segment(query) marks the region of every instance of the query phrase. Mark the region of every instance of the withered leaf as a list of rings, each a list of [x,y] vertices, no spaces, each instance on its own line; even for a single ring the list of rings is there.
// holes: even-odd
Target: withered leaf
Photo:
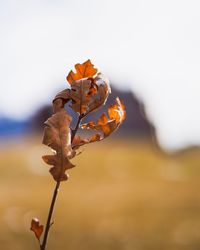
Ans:
[[[101,139],[100,135],[98,134],[94,134],[89,140],[90,144],[92,142],[100,141]]]
[[[40,238],[43,232],[44,226],[39,224],[39,220],[37,218],[33,218],[31,222],[31,226],[30,231],[31,229],[34,233],[37,239],[40,240]]]
[[[75,150],[76,150],[80,147],[86,144],[98,141],[102,140],[101,139],[99,134],[95,134],[90,138],[84,139],[82,138],[78,135],[75,136],[72,144],[72,148]]]
[[[101,74],[99,74],[93,79],[94,78],[83,79],[75,81],[71,84],[70,96],[72,100],[72,109],[80,114],[88,113],[94,111],[103,105],[104,105],[110,92],[111,92],[108,80]]]
[[[89,143],[88,139],[84,139],[80,137],[82,136],[78,135],[75,135],[75,136],[72,143],[72,148],[75,150],[79,148],[79,147],[88,143]]]
[[[74,167],[74,165],[69,161],[68,157],[63,157],[62,155],[57,154],[53,155],[46,155],[42,156],[42,158],[46,164],[54,166],[49,171],[52,175],[55,181],[64,181],[68,179],[68,175],[65,172],[66,170]]]
[[[100,139],[102,139],[108,136],[117,129],[124,120],[126,116],[125,106],[123,104],[118,97],[117,99],[116,97],[116,104],[112,105],[108,108],[108,112],[109,118],[107,116],[104,112],[99,119],[96,124],[93,121],[86,124],[83,124],[81,127],[83,128],[90,129],[102,132],[103,133],[103,137]]]
[[[71,84],[70,96],[72,100],[72,109],[80,114],[81,114],[85,113],[88,109],[89,104],[91,99],[91,93],[90,95],[91,88],[93,88],[91,80],[87,79],[83,79],[75,81]]]
[[[97,70],[91,62],[92,61],[88,60],[82,64],[75,64],[76,74],[72,71],[68,74],[67,79],[71,86],[71,90],[65,90],[61,92],[55,97],[53,102],[54,112],[57,112],[61,108],[63,108],[65,103],[69,101],[69,98],[72,102],[71,108],[81,115],[85,115],[89,113],[94,111],[100,107],[104,105],[110,92],[110,88],[108,79],[100,73],[95,77]]]
[[[108,79],[103,75],[100,72],[93,80],[94,83],[97,88],[97,90],[95,94],[91,96],[91,98],[88,109],[90,113],[96,110],[100,107],[104,105],[108,97],[108,96],[111,92],[111,91]]]
[[[70,90],[68,89],[66,89],[62,91],[57,94],[53,100],[53,109],[54,113],[58,112],[59,111],[63,108],[64,108],[64,105],[69,101],[71,97],[70,96]]]
[[[61,110],[50,117],[45,123],[44,135],[43,140],[43,144],[44,144],[50,147],[55,151],[55,155],[47,155],[43,156],[43,160],[48,164],[54,166],[49,170],[52,175],[55,181],[62,181],[67,180],[68,177],[65,173],[66,170],[71,168],[75,166],[70,162],[69,158],[70,159],[73,157],[74,153],[71,147],[71,138],[70,127],[69,127],[71,120],[71,118],[64,109],[61,109]]]
[[[88,60],[86,61],[82,64],[77,64],[75,65],[76,73],[75,73],[72,71],[70,71],[69,75],[68,73],[67,79],[70,84],[75,81],[78,80],[85,78],[93,77],[97,72],[97,70],[91,62],[92,61]]]

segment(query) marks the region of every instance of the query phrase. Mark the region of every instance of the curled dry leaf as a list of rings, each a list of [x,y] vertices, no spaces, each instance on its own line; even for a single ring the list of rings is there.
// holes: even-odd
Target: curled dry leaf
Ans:
[[[116,98],[116,104],[112,105],[108,108],[108,112],[109,118],[107,116],[104,112],[99,119],[96,124],[92,121],[86,124],[82,124],[81,128],[86,129],[90,129],[102,132],[103,133],[103,137],[100,139],[103,139],[108,136],[118,128],[124,120],[126,116],[125,106],[124,105],[120,100],[119,98]]]
[[[91,62],[92,61],[88,60],[82,64],[77,64],[75,65],[76,73],[75,73],[71,70],[67,77],[68,82],[71,84],[75,81],[78,80],[85,78],[89,78],[94,76],[97,72],[97,70]]]
[[[99,72],[96,76],[97,70],[91,62],[92,61],[88,60],[82,64],[76,64],[75,66],[77,73],[72,72],[71,70],[67,78],[71,86],[71,89],[66,89],[58,93],[55,97],[53,101],[53,107],[54,113],[58,111],[63,108],[66,103],[71,100],[71,107],[73,110],[81,115],[85,115],[96,110],[105,104],[108,96],[111,91],[108,80],[105,76],[100,73]]]
[[[94,83],[97,88],[97,90],[95,94],[91,96],[91,100],[88,108],[89,112],[92,112],[96,110],[100,107],[104,105],[107,100],[108,96],[111,92],[110,85],[109,86],[109,81],[103,74],[99,73],[94,79]]]
[[[53,166],[50,170],[50,172],[52,175],[55,181],[63,181],[68,179],[68,177],[65,172],[66,170],[71,168],[75,166],[70,162],[69,158],[70,159],[74,156],[74,152],[71,147],[71,135],[70,128],[71,118],[64,109],[61,109],[60,111],[56,113],[48,119],[45,123],[44,135],[43,140],[43,144],[44,144],[50,147],[55,151],[55,155],[46,155],[42,157],[45,162],[46,163]]]
[[[72,148],[75,150],[76,150],[80,147],[86,144],[98,141],[100,141],[100,139],[101,139],[99,134],[95,134],[90,138],[84,139],[80,137],[82,136],[77,135],[75,136],[72,144]]]
[[[91,78],[78,80],[73,82],[71,85],[70,95],[72,102],[72,109],[82,115],[83,114],[87,114],[95,110],[104,105],[110,92],[111,92],[110,89],[109,82],[102,74],[98,74],[95,78]]]
[[[116,103],[114,105],[110,105],[110,107],[108,109],[108,113],[111,120],[112,120],[112,119],[116,121],[116,123],[118,126],[125,120],[126,116],[126,111],[124,103],[117,97],[116,99]]]
[[[89,140],[90,143],[94,142],[99,141],[101,140],[101,136],[98,134],[94,134]]]
[[[93,86],[91,80],[87,79],[83,79],[75,81],[71,84],[70,96],[72,100],[72,109],[76,112],[77,112],[81,115],[85,113],[88,109],[89,104],[91,99],[91,89],[93,89]]]
[[[70,90],[68,89],[66,89],[58,93],[55,97],[53,101],[53,109],[54,113],[55,113],[59,111],[63,108],[64,108],[64,105],[69,101],[71,97],[70,96]]]
[[[79,135],[75,135],[75,136],[72,143],[72,148],[75,150],[79,148],[79,147],[88,143],[89,143],[89,140],[87,139],[80,138],[82,137]]]
[[[40,240],[40,238],[43,232],[44,226],[39,224],[39,220],[37,218],[33,218],[31,222],[31,226],[30,231],[31,229],[34,233],[37,239]]]

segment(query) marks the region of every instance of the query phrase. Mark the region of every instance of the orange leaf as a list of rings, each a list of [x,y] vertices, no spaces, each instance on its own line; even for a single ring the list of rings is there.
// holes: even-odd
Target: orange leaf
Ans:
[[[77,80],[81,80],[79,79],[93,77],[97,72],[97,70],[91,62],[92,61],[88,60],[82,64],[77,64],[75,65],[76,73],[75,73],[72,71],[70,71],[69,75],[68,73],[67,79],[70,84],[73,84],[71,83]]]
[[[123,103],[123,101],[122,103],[118,97],[116,99],[116,104],[112,105],[108,108],[108,113],[111,120],[113,119],[117,122],[115,123],[120,123],[124,121],[126,117],[126,113],[125,106]]]
[[[95,130],[100,131],[103,133],[103,138],[99,139],[101,140],[108,136],[118,128],[124,120],[126,116],[125,106],[124,105],[120,100],[119,98],[116,98],[116,104],[112,105],[108,108],[108,112],[109,118],[107,117],[105,113],[103,113],[99,119],[96,124],[93,121],[82,125],[81,128],[91,129]]]
[[[100,135],[98,134],[94,134],[90,139],[90,143],[93,142],[100,141],[101,139]]]
[[[40,238],[43,232],[44,226],[39,224],[39,220],[37,218],[33,218],[31,222],[31,226],[30,231],[31,229],[34,233],[37,239],[40,240]]]

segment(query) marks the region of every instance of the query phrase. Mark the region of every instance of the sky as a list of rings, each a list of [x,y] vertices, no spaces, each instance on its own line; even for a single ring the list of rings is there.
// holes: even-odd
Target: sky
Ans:
[[[158,140],[163,148],[170,150],[182,148],[192,145],[200,145],[200,117],[197,112],[200,105],[200,17],[199,13],[200,5],[199,0],[170,0],[166,1],[154,0],[68,0],[54,1],[50,0],[0,0],[0,73],[1,77],[0,84],[1,88],[0,95],[0,115],[18,119],[22,119],[28,116],[42,105],[48,103],[57,92],[67,87],[65,77],[72,68],[74,64],[83,62],[89,58],[119,89],[131,89],[144,103],[147,116],[155,126]]]

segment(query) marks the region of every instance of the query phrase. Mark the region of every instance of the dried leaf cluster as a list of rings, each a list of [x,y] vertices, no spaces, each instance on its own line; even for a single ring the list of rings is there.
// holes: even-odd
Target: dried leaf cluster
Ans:
[[[53,110],[54,114],[46,121],[44,130],[43,143],[51,148],[54,154],[50,155],[45,155],[42,157],[45,163],[52,166],[49,171],[53,177],[57,184],[68,179],[67,170],[74,167],[70,160],[77,155],[77,149],[86,144],[102,140],[107,137],[119,127],[124,120],[126,116],[125,106],[119,98],[116,98],[116,103],[112,105],[108,108],[107,114],[103,113],[96,122],[92,121],[81,125],[82,119],[92,112],[94,112],[105,104],[108,96],[111,92],[108,79],[100,73],[98,71],[91,62],[92,61],[88,60],[82,64],[76,64],[75,66],[76,72],[70,71],[66,79],[70,85],[70,88],[64,90],[56,95],[53,101]],[[39,240],[43,230],[43,226],[39,225],[39,221],[36,219],[32,219],[31,228],[38,240]],[[72,117],[67,112],[65,109],[65,104],[69,104],[70,108],[78,114],[78,120],[75,128],[71,128]],[[79,128],[82,130],[90,129],[93,133],[91,137],[86,139],[76,134]]]

